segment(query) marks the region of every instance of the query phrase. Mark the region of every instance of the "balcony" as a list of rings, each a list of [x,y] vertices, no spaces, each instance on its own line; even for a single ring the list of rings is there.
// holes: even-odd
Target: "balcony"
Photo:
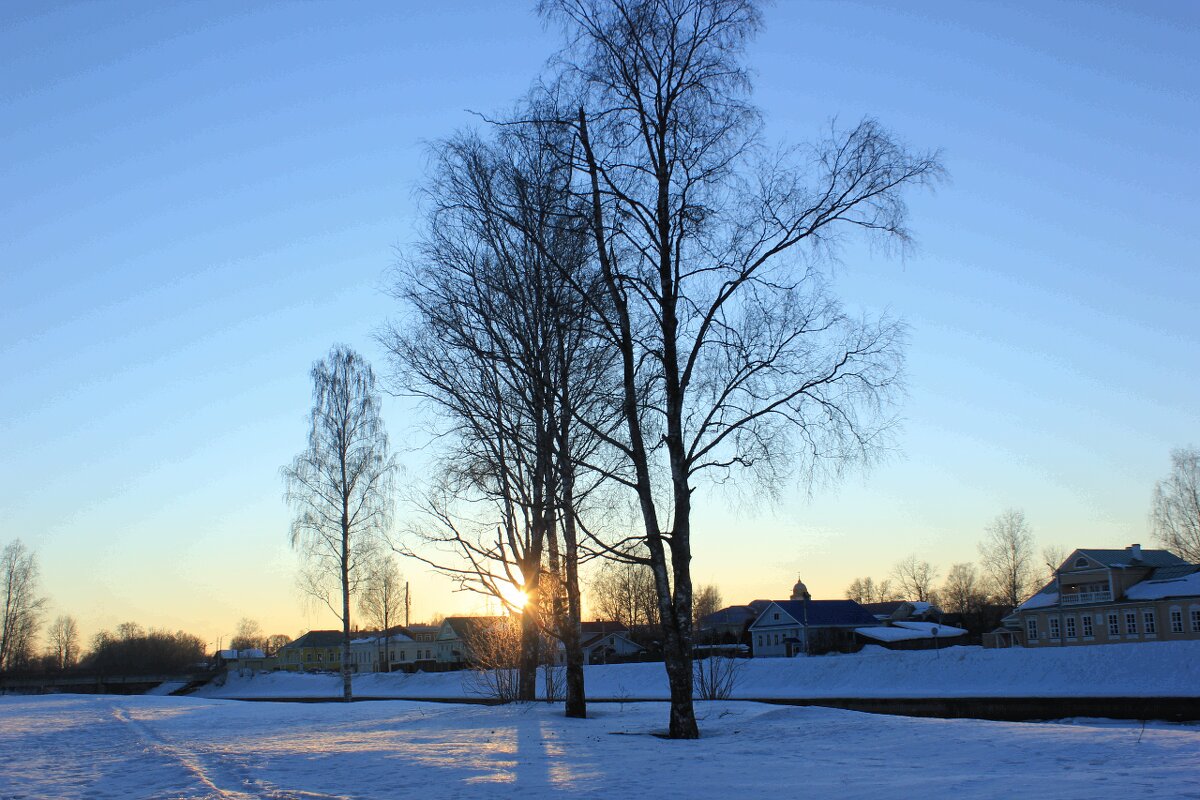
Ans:
[[[1075,605],[1106,602],[1113,601],[1112,592],[1108,590],[1101,591],[1079,592],[1069,593],[1065,592],[1060,595],[1060,601],[1061,605]]]

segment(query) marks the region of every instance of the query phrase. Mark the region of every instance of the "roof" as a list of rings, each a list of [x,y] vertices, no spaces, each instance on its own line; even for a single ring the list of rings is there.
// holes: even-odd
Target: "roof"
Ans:
[[[468,637],[486,626],[494,624],[498,621],[507,620],[507,616],[457,616],[455,617],[448,617],[443,621],[443,625],[449,625],[456,635],[460,638]]]
[[[875,615],[889,616],[903,605],[907,601],[898,600],[894,601],[888,601],[860,604],[865,609]]]
[[[1044,586],[1036,593],[1019,605],[1013,612],[1025,611],[1029,610],[1057,605],[1059,600],[1056,581],[1052,580]]]
[[[902,622],[892,626],[873,626],[856,628],[854,632],[877,641],[892,642],[927,639],[931,640],[935,638],[934,633],[935,628],[937,632],[936,639],[956,638],[966,634],[967,630],[951,626],[917,622]]]
[[[333,647],[340,646],[342,642],[343,632],[335,630],[313,630],[286,645],[282,649],[288,649],[310,647]]]
[[[859,626],[871,626],[877,623],[876,618],[859,604],[852,600],[809,600],[807,601],[773,601],[773,605],[777,606],[798,622],[812,626],[840,627]],[[752,626],[757,626],[769,609],[756,619]]]
[[[1160,580],[1155,579],[1161,570],[1157,570],[1151,579],[1144,580],[1129,588],[1126,593],[1127,598],[1133,600],[1152,600],[1176,597],[1200,597],[1200,566],[1191,565],[1192,572],[1184,576]]]
[[[739,626],[751,621],[769,605],[768,603],[757,610],[749,605],[738,605],[726,607],[701,618],[699,627],[702,629],[720,626],[734,625]]]
[[[1185,560],[1167,550],[1141,549],[1141,559],[1135,559],[1131,549],[1101,549],[1079,548],[1077,552],[1081,553],[1098,562],[1108,567],[1123,567],[1136,566],[1164,567],[1188,564]]]

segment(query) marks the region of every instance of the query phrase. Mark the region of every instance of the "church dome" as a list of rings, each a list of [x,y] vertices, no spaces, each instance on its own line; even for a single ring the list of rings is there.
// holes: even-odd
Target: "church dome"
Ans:
[[[796,601],[810,599],[810,595],[805,584],[803,582],[798,575],[798,579],[792,590],[791,600]]]

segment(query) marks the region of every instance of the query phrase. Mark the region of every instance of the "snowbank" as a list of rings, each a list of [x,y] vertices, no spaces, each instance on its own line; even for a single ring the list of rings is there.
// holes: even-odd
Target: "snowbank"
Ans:
[[[987,649],[957,646],[935,651],[891,651],[873,647],[856,654],[784,659],[750,659],[739,662],[736,699],[1016,697],[1192,697],[1200,693],[1200,642],[1164,642],[1036,649]],[[400,674],[365,674],[354,677],[354,693],[360,697],[390,697],[414,699],[468,699],[482,695],[470,672]],[[341,696],[339,675],[305,675],[277,672],[244,677],[230,675],[223,686],[205,686],[196,695],[215,698],[331,698]],[[585,677],[588,696],[595,699],[659,700],[669,697],[662,663],[588,666]]]

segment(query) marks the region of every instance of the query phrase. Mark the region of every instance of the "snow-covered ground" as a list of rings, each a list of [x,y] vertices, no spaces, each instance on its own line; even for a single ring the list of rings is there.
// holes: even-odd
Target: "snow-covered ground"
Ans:
[[[493,707],[405,702],[340,704],[244,703],[183,697],[62,696],[0,697],[0,798],[106,799],[181,798],[308,800],[319,798],[534,798],[555,797],[754,798],[777,797],[847,798],[1179,798],[1200,796],[1200,727],[1114,723],[1016,723],[888,717],[828,709],[773,706],[743,702],[699,704],[703,739],[689,742],[669,741],[649,735],[661,729],[668,713],[662,703],[606,704],[595,707],[589,720],[566,720],[559,705]]]
[[[985,650],[977,647],[953,647],[938,651],[891,651],[871,647],[858,654],[786,659],[752,659],[741,661],[734,697],[746,699],[1001,697],[1176,697],[1200,695],[1200,645],[1200,641],[1129,644],[1065,648]],[[450,698],[477,696],[479,687],[468,672],[425,674],[363,674],[354,678],[354,692],[361,697]],[[205,686],[198,695],[216,698],[339,697],[342,683],[339,676],[263,673],[248,677],[230,676],[223,686]],[[598,699],[665,699],[669,696],[662,664],[649,663],[587,667],[585,676],[587,696]]]

